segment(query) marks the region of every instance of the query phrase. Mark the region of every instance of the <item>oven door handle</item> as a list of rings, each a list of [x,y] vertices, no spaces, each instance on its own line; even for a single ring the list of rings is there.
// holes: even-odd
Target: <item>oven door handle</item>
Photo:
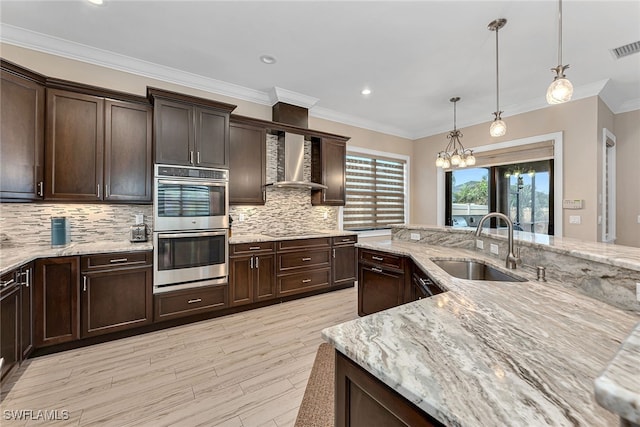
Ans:
[[[226,186],[227,181],[223,180],[206,179],[190,178],[183,180],[173,180],[157,179],[157,184],[185,185],[201,185],[213,187]]]
[[[225,229],[225,231],[205,232],[201,232],[193,233],[189,232],[183,233],[158,233],[158,239],[167,238],[172,238],[195,237],[199,237],[222,236],[226,236],[227,232]]]

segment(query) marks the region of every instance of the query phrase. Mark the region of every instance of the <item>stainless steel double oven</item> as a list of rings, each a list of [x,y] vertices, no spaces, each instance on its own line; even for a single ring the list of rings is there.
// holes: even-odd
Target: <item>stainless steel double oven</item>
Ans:
[[[156,164],[155,168],[154,209],[154,293],[215,284],[226,283],[228,275],[228,171],[223,169],[214,169]]]

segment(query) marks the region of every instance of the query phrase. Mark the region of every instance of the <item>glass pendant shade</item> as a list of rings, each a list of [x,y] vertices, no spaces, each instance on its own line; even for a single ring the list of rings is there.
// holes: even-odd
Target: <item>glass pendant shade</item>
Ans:
[[[443,169],[447,169],[451,167],[451,164],[449,160],[447,159],[445,159],[442,166]]]
[[[456,152],[451,156],[451,164],[455,166],[459,165],[461,160],[461,156]]]
[[[436,167],[442,167],[444,163],[444,159],[439,155],[438,156],[435,163]]]
[[[476,160],[473,154],[473,150],[465,149],[460,139],[462,137],[462,133],[456,128],[456,103],[461,99],[458,97],[450,98],[450,102],[454,102],[454,129],[447,134],[448,143],[445,149],[439,152],[435,161],[436,167],[447,169],[453,167],[464,167],[475,164]]]
[[[466,163],[468,166],[472,166],[476,164],[476,160],[475,156],[472,155],[474,154],[470,154],[466,159]]]
[[[506,133],[507,127],[505,122],[501,119],[495,119],[492,123],[490,127],[490,135],[493,137],[500,137],[505,135]]]
[[[556,78],[550,85],[547,91],[546,97],[548,104],[558,104],[570,101],[573,93],[573,87],[570,81],[564,77]]]

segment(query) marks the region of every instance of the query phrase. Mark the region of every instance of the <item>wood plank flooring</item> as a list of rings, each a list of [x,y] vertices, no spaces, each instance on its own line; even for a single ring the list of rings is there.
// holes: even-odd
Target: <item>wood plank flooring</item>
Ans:
[[[173,426],[274,427],[293,426],[318,346],[323,341],[319,333],[322,329],[357,317],[357,296],[355,287],[223,317],[37,358],[26,362],[3,389],[0,418],[2,426],[60,425],[71,426]],[[58,418],[64,418],[67,410],[69,419],[54,421],[33,420],[9,421],[8,411],[31,410],[35,419],[38,410],[57,411]]]

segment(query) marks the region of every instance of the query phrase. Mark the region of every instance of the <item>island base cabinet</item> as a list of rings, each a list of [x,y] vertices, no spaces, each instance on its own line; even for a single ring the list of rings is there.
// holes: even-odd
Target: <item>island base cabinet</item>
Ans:
[[[372,426],[399,427],[434,427],[443,425],[356,364],[336,350],[335,389],[336,396],[335,415],[335,427],[368,427]]]

